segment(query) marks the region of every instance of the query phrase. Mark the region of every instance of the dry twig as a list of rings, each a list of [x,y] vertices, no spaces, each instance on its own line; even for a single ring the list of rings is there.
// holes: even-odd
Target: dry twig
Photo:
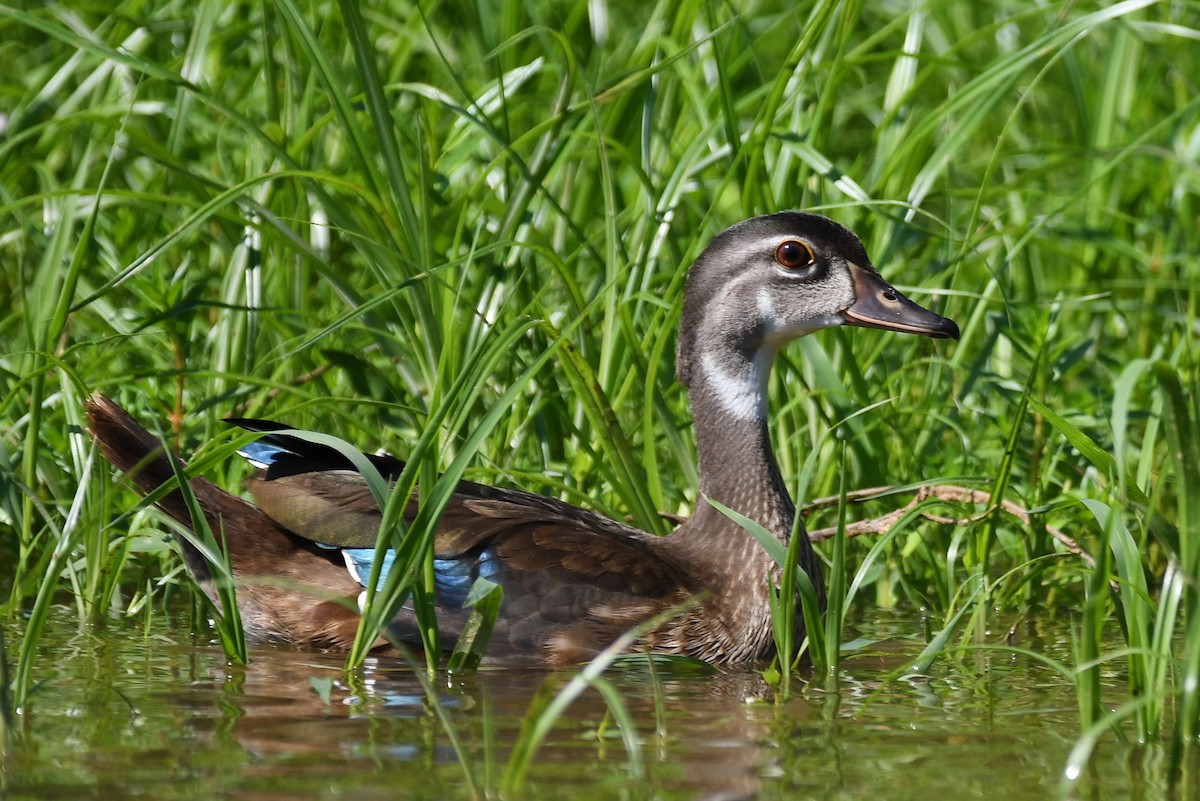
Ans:
[[[931,499],[976,505],[983,504],[987,507],[978,514],[963,518],[946,517],[922,511],[921,515],[931,521],[948,525],[963,526],[983,520],[997,508],[988,492],[955,485],[930,485],[917,488],[911,501],[902,507],[879,517],[847,523],[846,537],[886,533],[907,513]],[[1056,527],[1046,525],[1046,531],[1069,551],[1079,556],[1090,566],[1096,565],[1092,556]],[[898,487],[886,486],[848,492],[845,497],[852,502],[863,502],[891,492],[904,491]],[[998,506],[1000,510],[1027,525],[1031,525],[1031,515],[1026,509],[1008,500],[1001,500]],[[802,514],[838,505],[839,495],[813,499],[800,510]],[[809,539],[815,542],[831,538],[837,534],[837,526],[809,531]]]

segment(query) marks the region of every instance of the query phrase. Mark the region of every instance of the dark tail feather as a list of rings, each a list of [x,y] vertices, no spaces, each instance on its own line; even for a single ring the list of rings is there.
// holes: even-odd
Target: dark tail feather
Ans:
[[[292,535],[255,506],[202,478],[191,478],[188,483],[214,533],[225,542],[236,578],[272,577],[276,583],[251,582],[238,587],[238,604],[250,639],[281,640],[345,648],[354,640],[358,618],[355,601],[360,588],[334,554]],[[118,405],[98,393],[87,400],[85,407],[89,431],[106,458],[134,481],[143,493],[149,494],[176,476],[169,459],[184,463]],[[212,577],[205,559],[185,538],[177,537],[187,566],[195,581],[212,597]],[[192,518],[179,491],[172,491],[157,502],[160,509],[191,530]],[[329,600],[332,595],[346,600]]]
[[[176,476],[169,459],[175,459],[182,470],[185,463],[169,451],[162,442],[138,423],[122,408],[107,397],[95,394],[86,401],[85,408],[89,431],[107,460],[131,478],[141,491],[148,495]],[[189,571],[200,586],[211,595],[211,576],[206,560],[186,539],[179,537],[179,542]],[[213,495],[229,495],[210,482],[196,478],[189,483],[213,529],[220,523],[209,510],[219,505],[213,502]],[[177,521],[189,529],[193,528],[192,518],[181,494],[175,490],[158,501],[158,506]]]
[[[89,431],[107,460],[130,477],[144,494],[150,494],[175,476],[165,445],[137,422],[121,407],[106,397],[96,394],[86,400],[85,407]],[[158,502],[159,507],[188,528],[192,527],[191,517],[180,493],[176,491],[169,494]],[[193,479],[190,484],[202,507],[207,509],[211,504],[211,496],[215,494],[228,495],[222,490],[204,479]],[[169,454],[182,468],[185,463],[173,454]]]

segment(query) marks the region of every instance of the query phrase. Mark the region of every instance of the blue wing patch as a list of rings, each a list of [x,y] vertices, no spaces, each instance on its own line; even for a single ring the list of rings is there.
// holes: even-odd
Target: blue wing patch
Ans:
[[[291,455],[291,452],[283,448],[260,439],[249,443],[236,452],[258,469],[266,469],[282,455]]]
[[[500,564],[494,549],[488,548],[475,555],[465,555],[455,558],[434,558],[435,593],[438,604],[450,608],[462,608],[477,577],[483,577],[494,581],[499,571]],[[351,576],[366,588],[375,554],[374,549],[340,549]],[[394,563],[394,551],[388,550],[384,555],[376,590],[381,590]]]

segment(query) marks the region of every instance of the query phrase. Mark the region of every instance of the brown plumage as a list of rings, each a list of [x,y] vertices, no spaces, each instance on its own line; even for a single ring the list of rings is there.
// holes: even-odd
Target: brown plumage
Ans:
[[[358,615],[342,601],[355,598],[361,588],[347,572],[339,556],[287,531],[256,507],[200,477],[190,480],[191,488],[213,531],[223,533],[235,573],[241,579],[265,574],[279,580],[279,584],[247,582],[238,587],[238,601],[249,637],[259,641],[307,642],[321,647],[348,648],[357,631]],[[111,400],[95,394],[86,402],[88,429],[107,459],[132,478],[142,492],[148,494],[175,477],[162,443]],[[184,538],[178,538],[189,571],[200,587],[212,595],[211,576],[203,556]],[[191,529],[191,517],[180,493],[169,493],[157,505],[183,526]],[[269,573],[247,571],[249,565],[271,566]]]
[[[787,212],[742,222],[713,239],[688,276],[677,359],[679,378],[688,388],[695,419],[701,483],[696,515],[662,539],[552,498],[462,481],[439,523],[435,543],[439,627],[445,647],[453,646],[469,614],[460,605],[471,582],[481,575],[503,586],[503,604],[486,655],[489,662],[567,664],[585,660],[639,623],[672,608],[677,612],[642,639],[653,650],[720,662],[750,661],[768,656],[773,645],[766,584],[779,570],[751,536],[703,500],[710,497],[758,521],[787,544],[795,512],[772,454],[766,424],[766,382],[775,353],[786,342],[820,328],[842,324],[896,330],[936,337],[958,337],[954,323],[914,304],[881,279],[852,232],[817,215]],[[261,421],[234,421],[265,435],[247,456],[266,468],[249,482],[254,506],[199,478],[191,486],[214,532],[223,530],[238,587],[238,603],[251,638],[347,648],[357,627],[357,597],[364,587],[346,568],[373,546],[381,515],[363,480],[338,453],[279,432],[279,425]],[[96,395],[87,404],[88,427],[107,457],[148,493],[174,476],[161,444],[112,401]],[[420,642],[413,614],[402,609],[389,626],[390,635],[413,644]],[[182,541],[187,566],[200,585],[211,593],[209,571],[195,548]],[[806,538],[800,545],[800,564],[824,597],[819,563]],[[191,520],[177,492],[158,504],[185,527]],[[397,476],[404,464],[390,457],[369,457],[386,477]]]

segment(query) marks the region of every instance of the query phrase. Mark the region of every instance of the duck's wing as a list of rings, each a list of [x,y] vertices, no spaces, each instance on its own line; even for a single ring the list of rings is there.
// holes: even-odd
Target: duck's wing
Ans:
[[[575,663],[590,657],[632,626],[688,598],[688,580],[682,568],[662,552],[658,538],[595,513],[543,496],[463,481],[440,518],[435,537],[434,570],[440,629],[448,648],[457,639],[470,611],[462,608],[473,582],[481,576],[501,586],[503,593],[502,607],[487,651],[487,661]],[[259,442],[247,457],[264,468],[248,485],[259,508],[284,528],[315,543],[340,550],[352,574],[365,585],[370,573],[382,514],[364,479],[341,454],[332,457],[307,443],[301,449],[278,432]],[[404,609],[389,627],[393,636],[416,644],[420,639],[414,615]],[[394,478],[404,465],[391,457],[370,457],[386,478]],[[417,514],[415,499],[405,511],[408,522]]]

